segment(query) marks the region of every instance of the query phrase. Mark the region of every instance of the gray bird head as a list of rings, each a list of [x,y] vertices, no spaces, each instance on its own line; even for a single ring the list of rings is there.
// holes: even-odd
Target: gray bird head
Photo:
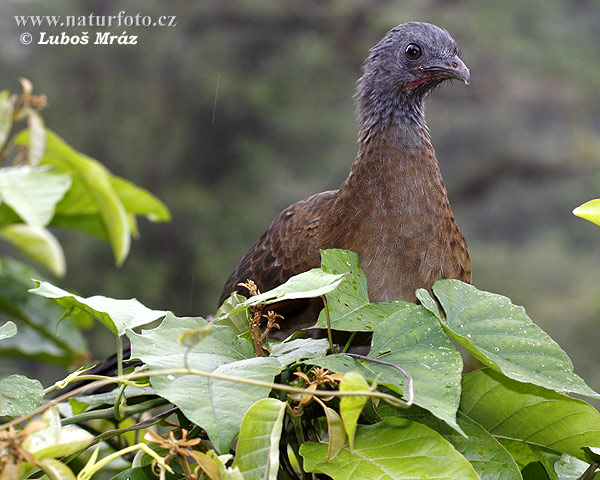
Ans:
[[[389,31],[372,49],[363,66],[363,74],[359,81],[356,97],[358,119],[363,134],[374,129],[384,129],[394,123],[425,128],[423,103],[426,96],[434,87],[447,80],[458,79],[468,84],[470,80],[469,70],[459,56],[456,43],[448,32],[432,24],[416,22],[409,22],[398,26]]]

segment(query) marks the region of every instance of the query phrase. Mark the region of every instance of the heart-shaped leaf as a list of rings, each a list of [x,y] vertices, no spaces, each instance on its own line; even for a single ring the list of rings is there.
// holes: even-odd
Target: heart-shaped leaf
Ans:
[[[436,432],[421,424],[398,418],[390,418],[373,425],[358,425],[353,450],[346,446],[335,459],[326,462],[328,445],[324,443],[306,442],[300,447],[300,453],[304,459],[304,469],[310,472],[326,474],[335,480],[353,480],[357,478],[387,480],[398,480],[422,478],[435,478],[439,480],[479,480],[478,475],[470,464],[455,448]]]
[[[600,413],[587,403],[539,386],[514,381],[491,369],[487,368],[467,374],[463,378],[463,392],[460,406],[460,410],[481,425],[494,436],[521,441],[530,444],[544,447],[585,460],[585,455],[581,448],[587,446],[600,447]]]
[[[600,397],[578,376],[573,372],[573,366],[567,354],[547,334],[531,321],[524,308],[513,304],[507,297],[478,290],[472,286],[457,280],[440,280],[434,284],[433,290],[446,314],[446,321],[442,323],[451,336],[479,360],[509,377],[518,381],[530,383],[558,391],[571,392],[593,397]]]

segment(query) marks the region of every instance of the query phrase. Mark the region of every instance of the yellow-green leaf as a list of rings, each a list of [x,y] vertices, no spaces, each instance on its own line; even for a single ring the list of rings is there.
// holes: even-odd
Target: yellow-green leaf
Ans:
[[[13,224],[0,229],[0,237],[11,243],[32,259],[38,262],[47,268],[57,276],[63,276],[66,270],[66,263],[63,251],[57,239],[45,228],[41,226],[33,226],[25,224]]]
[[[573,214],[580,217],[585,219],[600,226],[600,199],[595,199],[590,201],[589,201],[578,207],[573,210]]]
[[[344,426],[348,435],[349,444],[351,449],[353,448],[354,436],[358,419],[368,399],[366,396],[343,396],[340,402],[340,411]],[[356,372],[349,372],[343,377],[339,387],[340,392],[355,391],[370,391],[370,388],[363,376]]]

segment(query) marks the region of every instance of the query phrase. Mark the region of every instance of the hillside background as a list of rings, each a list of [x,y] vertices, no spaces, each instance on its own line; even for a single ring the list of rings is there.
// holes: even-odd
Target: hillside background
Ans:
[[[136,297],[149,307],[172,310],[179,316],[213,314],[222,287],[234,265],[283,207],[310,194],[338,187],[348,173],[357,148],[352,96],[366,52],[391,26],[410,20],[428,21],[444,27],[454,36],[471,71],[472,85],[444,85],[428,103],[427,119],[455,214],[470,247],[476,287],[509,296],[570,353],[577,370],[597,391],[600,387],[600,228],[571,215],[572,208],[600,194],[600,2],[589,0],[474,1],[272,0],[134,1],[4,0],[0,8],[0,87],[19,92],[18,77],[29,77],[37,92],[46,92],[51,106],[44,113],[47,125],[78,149],[104,162],[111,170],[152,191],[168,205],[174,217],[170,224],[141,224],[141,234],[123,268],[116,270],[109,246],[82,234],[57,230],[69,260],[67,277],[53,282],[86,296],[96,294],[125,298]],[[129,15],[177,15],[175,28],[17,28],[13,15],[115,15],[123,9]],[[23,30],[38,36],[42,29],[51,34],[107,31],[139,36],[137,45],[25,46],[18,39]],[[99,358],[114,347],[101,328],[94,332],[93,352]]]

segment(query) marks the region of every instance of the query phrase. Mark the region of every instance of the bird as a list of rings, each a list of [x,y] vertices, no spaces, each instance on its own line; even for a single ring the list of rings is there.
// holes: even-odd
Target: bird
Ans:
[[[355,96],[356,114],[358,125],[358,151],[348,176],[338,189],[318,193],[293,204],[279,214],[263,234],[241,259],[226,282],[220,300],[220,305],[235,291],[245,293],[240,285],[250,279],[264,292],[283,283],[294,275],[320,266],[320,250],[334,248],[350,250],[358,254],[360,265],[366,276],[369,300],[375,302],[394,300],[416,301],[415,291],[420,288],[430,289],[436,280],[452,278],[471,283],[472,267],[466,242],[453,214],[425,119],[425,99],[441,84],[449,80],[459,80],[470,84],[470,72],[459,55],[457,44],[447,31],[432,24],[421,22],[407,22],[391,28],[370,51],[363,65]],[[291,333],[314,325],[323,305],[318,300],[283,302],[274,309],[284,315],[277,337],[284,338]]]

